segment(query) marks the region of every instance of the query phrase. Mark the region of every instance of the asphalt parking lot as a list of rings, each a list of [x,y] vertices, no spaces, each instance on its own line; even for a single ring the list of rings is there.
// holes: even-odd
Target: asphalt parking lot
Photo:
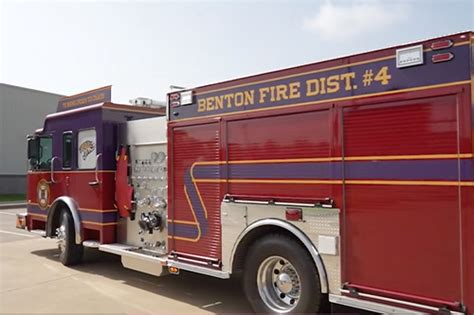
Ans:
[[[237,282],[212,278],[184,272],[178,276],[171,275],[160,278],[122,268],[119,257],[91,249],[85,250],[84,264],[71,268],[63,266],[58,259],[58,251],[54,240],[45,239],[27,232],[15,229],[15,213],[24,211],[24,209],[0,209],[0,313],[60,313],[171,314],[190,314],[250,313],[251,310]]]

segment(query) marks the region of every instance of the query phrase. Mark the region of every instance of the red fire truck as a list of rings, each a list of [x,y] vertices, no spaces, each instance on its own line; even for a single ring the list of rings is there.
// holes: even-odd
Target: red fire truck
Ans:
[[[43,128],[28,138],[28,212],[17,217],[17,226],[58,239],[61,263],[68,265],[80,263],[84,246],[119,255],[125,267],[159,276],[184,270],[224,279],[240,275],[249,301],[255,311],[265,313],[301,313],[322,311],[325,305],[341,305],[382,313],[419,313],[474,314],[474,33],[465,32],[457,34],[169,93],[166,110],[110,103],[110,88],[104,88],[62,99],[56,113],[47,116]]]

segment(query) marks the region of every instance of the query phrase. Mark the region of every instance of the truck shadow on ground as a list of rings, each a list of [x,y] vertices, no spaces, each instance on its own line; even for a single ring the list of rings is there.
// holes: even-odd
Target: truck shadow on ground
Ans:
[[[83,264],[71,267],[74,271],[98,275],[115,280],[119,280],[128,285],[151,292],[151,293],[169,298],[195,306],[203,310],[217,314],[240,313],[253,313],[244,295],[239,281],[235,279],[225,280],[187,272],[181,272],[179,276],[171,275],[161,277],[157,277],[127,269],[122,266],[119,255],[117,256],[92,249],[85,249]],[[49,259],[59,264],[58,249],[52,249],[33,251],[32,254]]]

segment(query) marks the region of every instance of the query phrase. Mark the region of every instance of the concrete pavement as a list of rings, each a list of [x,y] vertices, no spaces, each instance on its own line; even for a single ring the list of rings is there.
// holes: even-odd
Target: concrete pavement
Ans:
[[[0,313],[106,313],[149,314],[204,314],[247,313],[252,312],[237,281],[217,279],[185,272],[178,276],[171,275],[160,278],[122,268],[119,257],[90,249],[86,249],[84,264],[71,268],[65,267],[58,261],[58,251],[54,240],[45,239],[27,232],[15,229],[15,213],[24,212],[24,209],[0,210]]]

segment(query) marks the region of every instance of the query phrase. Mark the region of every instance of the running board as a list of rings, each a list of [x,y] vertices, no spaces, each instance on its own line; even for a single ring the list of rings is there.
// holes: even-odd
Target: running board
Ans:
[[[386,298],[363,293],[359,293],[360,297],[365,297],[374,300],[379,300],[385,302],[397,304],[404,304],[410,307],[421,309],[426,309],[423,312],[401,307],[364,300],[348,296],[329,294],[329,302],[353,308],[361,309],[373,312],[384,314],[424,314],[441,311],[437,308],[416,303],[401,301],[389,298]],[[455,315],[464,315],[464,313],[446,310],[446,314]],[[347,290],[341,290],[341,292],[347,293],[350,291],[344,292]]]
[[[93,248],[99,248],[100,244],[100,242],[96,240],[85,240],[87,241],[83,241],[82,244],[84,247]]]
[[[167,256],[154,255],[151,253],[145,253],[141,251],[139,247],[115,243],[117,244],[102,244],[98,246],[98,250],[121,256],[121,260],[123,267],[158,276],[169,274],[167,268],[163,268],[167,265]]]
[[[46,231],[44,230],[34,229],[36,230],[31,230],[29,231],[30,233],[38,235],[42,237],[46,237]]]

